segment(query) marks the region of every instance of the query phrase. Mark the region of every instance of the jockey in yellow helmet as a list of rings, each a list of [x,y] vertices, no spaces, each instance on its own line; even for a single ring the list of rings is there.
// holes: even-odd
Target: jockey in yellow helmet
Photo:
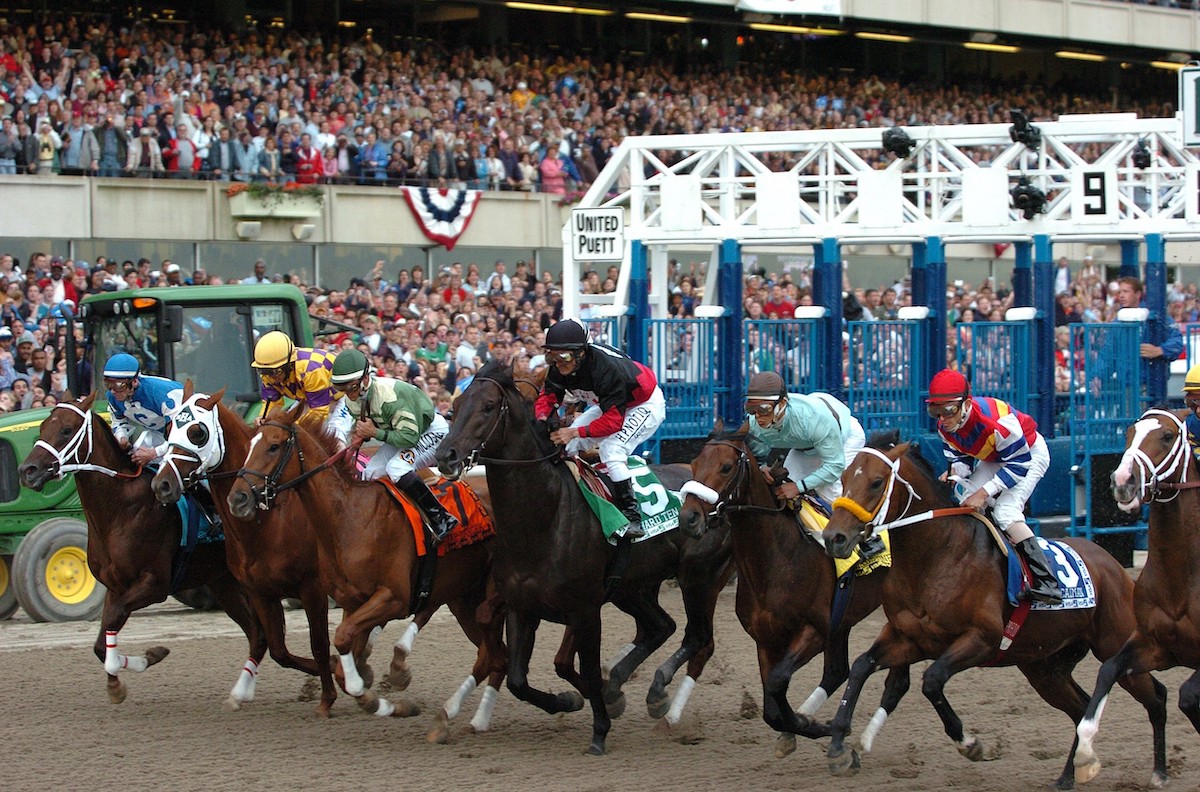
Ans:
[[[288,398],[306,403],[307,410],[301,420],[307,428],[318,428],[325,424],[345,443],[349,439],[345,436],[349,426],[342,426],[340,395],[333,390],[331,380],[335,354],[315,349],[297,347],[287,335],[280,331],[271,331],[261,337],[255,345],[253,365],[261,379],[261,393],[264,404],[260,422],[274,404]]]

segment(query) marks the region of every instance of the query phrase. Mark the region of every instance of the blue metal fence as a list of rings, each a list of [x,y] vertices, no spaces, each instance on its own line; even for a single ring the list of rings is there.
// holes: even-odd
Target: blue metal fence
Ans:
[[[816,319],[755,320],[747,319],[744,323],[743,344],[744,379],[747,383],[753,374],[770,371],[780,374],[788,391],[794,393],[809,393],[817,389],[819,356],[824,343],[824,321]]]
[[[1031,344],[1033,330],[1032,322],[1020,321],[1004,322],[973,322],[956,325],[958,369],[969,379],[973,393],[997,398],[1028,414],[1034,414],[1033,359]]]
[[[1107,485],[1097,473],[1106,458],[1111,465],[1114,456],[1124,452],[1126,429],[1139,417],[1144,408],[1141,358],[1139,350],[1142,332],[1141,323],[1120,323],[1102,324],[1074,324],[1070,326],[1071,344],[1071,392],[1069,428],[1079,494],[1071,511],[1071,533],[1091,539],[1096,534],[1145,530],[1144,524],[1116,525],[1095,515],[1096,497],[1107,497]]]
[[[667,403],[666,418],[655,437],[659,440],[704,437],[710,432],[715,422],[716,406],[716,321],[708,318],[687,318],[683,319],[652,319],[648,321],[648,359],[646,363],[656,374]]]
[[[922,363],[924,352],[922,321],[895,320],[891,321],[862,321],[849,323],[848,377],[847,390],[850,409],[862,424],[866,433],[887,429],[899,429],[904,436],[912,437],[927,429],[928,421],[922,397],[927,384],[921,381]]]

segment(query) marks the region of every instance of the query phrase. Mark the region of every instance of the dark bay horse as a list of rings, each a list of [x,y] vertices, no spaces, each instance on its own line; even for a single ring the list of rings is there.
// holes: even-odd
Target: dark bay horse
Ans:
[[[1140,510],[1143,503],[1150,503],[1148,558],[1135,584],[1133,611],[1137,626],[1122,649],[1103,663],[1084,717],[1077,727],[1078,747],[1075,755],[1076,779],[1081,784],[1094,778],[1101,768],[1093,744],[1099,728],[1100,715],[1113,684],[1136,674],[1182,666],[1200,669],[1200,580],[1193,574],[1200,562],[1200,534],[1195,525],[1200,508],[1200,476],[1183,421],[1187,413],[1151,409],[1128,430],[1124,455],[1112,476],[1112,493],[1120,508],[1128,512]],[[1193,674],[1180,688],[1179,707],[1200,732],[1200,674]],[[1156,757],[1151,786],[1160,787],[1167,783],[1165,768]]]
[[[605,685],[600,664],[601,608],[606,598],[606,569],[616,550],[605,540],[599,523],[544,428],[534,429],[532,409],[517,387],[510,368],[491,361],[456,403],[456,418],[438,451],[439,467],[446,476],[458,476],[478,458],[485,462],[497,527],[494,570],[500,594],[508,609],[509,688],[517,697],[552,713],[578,710],[584,703],[574,691],[552,694],[531,687],[527,676],[537,628],[543,619],[567,625],[564,648],[555,659],[556,672],[579,690],[592,704],[593,734],[588,753],[603,754],[612,717],[624,704],[620,688],[636,668],[674,632],[674,623],[656,601],[661,582],[672,575],[678,580],[688,618],[683,645],[657,671],[647,702],[653,717],[669,716],[664,688],[678,668],[688,662],[688,677],[680,686],[670,710],[679,713],[713,650],[712,616],[718,594],[731,573],[729,537],[723,531],[695,541],[674,530],[633,545],[627,568],[611,596],[614,605],[634,617],[638,627],[635,639],[612,664]],[[691,474],[686,465],[655,468],[662,484],[675,491]],[[572,654],[579,655],[578,673],[573,669]]]
[[[373,628],[413,614],[418,557],[413,528],[403,510],[381,483],[357,481],[343,464],[326,468],[313,476],[318,462],[328,459],[334,451],[332,438],[318,438],[297,424],[303,405],[273,412],[250,441],[249,452],[227,498],[230,511],[240,519],[249,519],[256,509],[269,508],[293,486],[303,504],[317,538],[323,577],[329,584],[329,592],[343,609],[343,618],[334,635],[334,646],[341,656],[345,691],[356,698],[371,697],[351,658],[363,650]],[[443,712],[452,716],[466,696],[486,680],[488,686],[478,719],[486,726],[505,667],[501,620],[481,624],[478,612],[490,596],[492,540],[487,539],[450,551],[438,560],[432,593],[427,604],[429,615],[444,603],[456,617],[464,633],[479,648],[472,672]],[[383,714],[391,714],[391,701],[377,699]],[[443,739],[441,723],[431,733],[430,740]]]
[[[1044,701],[1067,714],[1076,725],[1083,718],[1089,697],[1072,678],[1072,670],[1089,650],[1103,662],[1118,652],[1134,629],[1133,582],[1114,558],[1098,546],[1081,539],[1062,540],[1081,558],[1094,584],[1095,607],[1069,610],[1033,610],[1005,652],[1000,651],[1011,609],[1006,594],[1006,559],[984,524],[955,503],[950,486],[938,480],[930,465],[908,443],[896,445],[874,438],[842,475],[843,497],[835,501],[833,515],[824,533],[827,553],[844,556],[877,529],[891,528],[893,565],[884,586],[883,605],[888,621],[870,649],[856,660],[834,722],[828,756],[831,772],[841,775],[858,769],[858,754],[844,744],[865,679],[877,669],[891,668],[880,707],[862,736],[863,748],[869,751],[874,738],[907,689],[909,664],[926,659],[935,661],[925,671],[921,689],[941,718],[946,733],[965,757],[977,761],[988,758],[976,736],[964,734],[962,722],[943,695],[948,679],[963,670],[986,664],[1018,667]],[[1152,725],[1156,769],[1165,773],[1165,688],[1148,674],[1125,676],[1119,682],[1146,708]],[[1075,740],[1056,787],[1072,788]],[[1059,546],[1052,546],[1050,553],[1065,553]]]
[[[237,415],[220,403],[224,389],[213,395],[196,394],[190,379],[185,384],[183,399],[167,439],[170,449],[152,483],[152,491],[163,505],[176,503],[186,489],[198,485],[208,477],[214,502],[222,517],[229,568],[242,585],[264,627],[271,656],[278,664],[320,677],[322,690],[317,715],[327,718],[336,695],[330,662],[327,594],[320,578],[316,541],[300,501],[294,497],[283,502],[278,510],[257,513],[248,521],[233,516],[224,500],[233,484],[233,476],[248,453],[251,430]],[[299,598],[307,616],[312,659],[292,656],[285,644],[286,625],[281,602],[282,598]]]
[[[106,420],[91,411],[96,393],[74,402],[61,402],[42,423],[36,445],[19,467],[21,482],[38,491],[51,479],[73,472],[88,528],[87,563],[93,574],[107,587],[100,629],[93,651],[106,667],[108,696],[114,704],[124,701],[127,689],[119,676],[120,670],[141,671],[165,658],[170,650],[161,646],[151,648],[141,657],[120,654],[117,637],[132,612],[164,600],[174,590],[207,585],[223,609],[247,635],[250,655],[227,701],[234,710],[253,697],[255,671],[268,649],[263,630],[239,584],[228,568],[222,542],[197,544],[179,581],[174,581],[174,560],[180,549],[182,522],[178,509],[161,506],[150,491],[151,473],[133,464],[118,444]]]
[[[795,734],[813,738],[829,735],[829,726],[809,719],[849,675],[848,644],[850,629],[879,606],[887,568],[853,579],[849,602],[836,630],[831,634],[831,608],[837,587],[835,568],[818,542],[802,535],[793,512],[780,508],[749,447],[747,425],[727,433],[719,420],[704,448],[691,464],[694,482],[686,485],[681,520],[684,531],[697,538],[725,519],[731,527],[733,557],[738,571],[736,611],[743,628],[755,640],[763,692],[763,719],[771,727],[781,733],[776,755],[785,755],[795,749]],[[821,682],[796,714],[787,700],[788,685],[795,672],[822,651],[824,660]]]

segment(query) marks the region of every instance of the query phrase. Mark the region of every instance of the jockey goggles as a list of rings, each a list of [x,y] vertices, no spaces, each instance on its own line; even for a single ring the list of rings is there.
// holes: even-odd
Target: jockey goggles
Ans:
[[[550,365],[567,364],[575,361],[577,352],[571,350],[549,350],[544,354],[547,361]]]
[[[116,391],[132,390],[132,379],[122,379],[104,378],[104,385],[107,390]]]
[[[752,417],[766,416],[772,413],[776,409],[779,400],[778,397],[762,398],[757,397],[755,398],[746,400],[744,407],[746,414]]]
[[[1185,405],[1189,410],[1196,411],[1200,406],[1200,392],[1189,392],[1184,394],[1184,401]]]
[[[930,402],[927,406],[927,411],[929,416],[936,419],[945,418],[952,418],[958,415],[963,408],[964,404],[964,399],[956,399],[958,400],[939,402]]]

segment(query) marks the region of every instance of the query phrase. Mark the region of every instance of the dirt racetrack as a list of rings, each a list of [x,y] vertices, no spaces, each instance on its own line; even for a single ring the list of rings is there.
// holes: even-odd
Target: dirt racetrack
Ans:
[[[7,682],[3,702],[5,760],[0,789],[102,788],[161,791],[321,790],[712,790],[855,789],[896,791],[956,789],[992,792],[1048,787],[1061,770],[1074,733],[1067,718],[1041,701],[1015,669],[975,669],[953,678],[947,697],[989,750],[1000,749],[996,761],[972,764],[954,749],[920,690],[921,665],[914,670],[912,689],[882,731],[856,778],[830,778],[824,757],[825,744],[801,740],[794,755],[774,759],[775,736],[758,716],[761,697],[753,645],[736,620],[732,586],[723,593],[717,612],[717,650],[693,696],[678,735],[657,734],[642,702],[654,667],[677,645],[659,650],[626,687],[630,706],[609,735],[607,757],[584,756],[590,736],[590,710],[552,717],[501,691],[490,733],[470,734],[468,723],[480,696],[475,693],[452,729],[449,745],[428,745],[424,739],[435,713],[466,676],[474,651],[444,609],[417,639],[412,664],[415,679],[407,692],[388,695],[421,703],[424,712],[409,719],[379,719],[362,713],[351,698],[341,694],[327,722],[314,717],[315,701],[299,701],[304,676],[267,662],[259,679],[255,701],[236,713],[222,707],[245,656],[245,642],[225,615],[190,611],[172,601],[134,616],[121,636],[121,650],[135,655],[158,643],[170,646],[171,656],[145,673],[125,675],[129,696],[120,706],[108,703],[101,663],[90,652],[97,624],[32,624],[21,615],[0,624],[0,670]],[[1145,789],[1151,770],[1150,730],[1143,709],[1118,687],[1109,700],[1096,747],[1105,768],[1088,790]],[[1179,669],[1158,675],[1169,689],[1168,754],[1172,789],[1200,789],[1200,740],[1176,707],[1179,686],[1190,673]],[[565,689],[550,665],[562,628],[543,625],[530,678],[542,688]],[[631,619],[606,608],[605,657],[610,656],[633,635]],[[884,674],[870,679],[854,725],[860,731],[877,705]],[[816,662],[796,674],[790,698],[797,707],[820,678]],[[882,624],[881,611],[858,627],[852,640],[852,656],[865,649]],[[374,664],[381,675],[403,624],[390,624],[379,641]],[[302,613],[289,613],[289,645],[308,653]],[[1075,678],[1090,692],[1098,665],[1090,656],[1079,667]],[[667,587],[663,601],[678,622],[683,611],[677,589]],[[825,704],[820,716],[832,717],[837,699]]]

